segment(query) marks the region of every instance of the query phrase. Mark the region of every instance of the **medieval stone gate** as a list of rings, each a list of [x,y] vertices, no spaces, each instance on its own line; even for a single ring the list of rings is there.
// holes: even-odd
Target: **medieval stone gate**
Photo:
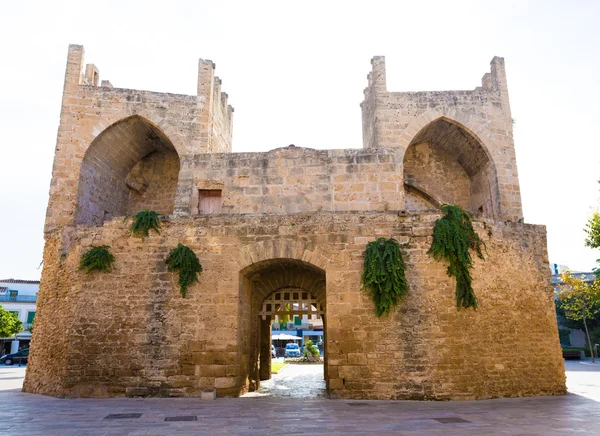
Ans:
[[[547,258],[545,227],[523,223],[504,60],[496,56],[478,88],[467,91],[400,93],[386,90],[384,57],[374,57],[363,104],[363,150],[325,150],[285,147],[265,153],[231,153],[232,109],[209,60],[199,61],[197,96],[186,96],[116,88],[108,81],[100,82],[98,69],[90,63],[83,73],[83,47],[70,45],[45,231],[44,266],[30,360],[23,390],[59,396],[156,395],[197,397],[205,388],[216,388],[219,396],[236,395],[257,387],[265,376],[269,323],[263,303],[275,292],[291,289],[308,293],[324,312],[327,353],[324,368],[328,391],[336,397],[386,399],[465,399],[565,393],[564,377]],[[453,282],[446,274],[446,266],[427,255],[439,204],[454,203],[474,214],[474,226],[487,245],[486,261],[476,260],[472,273],[479,309],[456,311]],[[405,247],[409,294],[388,318],[376,318],[369,296],[359,289],[365,244],[379,237],[394,237]],[[179,295],[176,276],[166,270],[165,257],[179,242],[194,250],[204,267],[199,283],[192,284],[185,298]],[[109,245],[116,259],[112,272],[86,275],[78,270],[80,256],[94,245]],[[160,232],[143,240],[132,236],[123,216],[150,208],[163,215]]]

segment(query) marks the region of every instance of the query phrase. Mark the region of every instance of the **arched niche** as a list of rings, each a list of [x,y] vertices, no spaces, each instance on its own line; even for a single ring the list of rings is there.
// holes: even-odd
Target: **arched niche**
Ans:
[[[472,213],[480,212],[489,217],[497,217],[499,210],[499,198],[498,183],[494,164],[482,142],[465,127],[450,119],[443,117],[435,120],[424,127],[411,141],[404,155],[404,181],[406,189],[406,198],[405,203],[407,210],[434,209],[445,203],[455,204]]]
[[[82,162],[79,180],[75,218],[75,224],[101,225],[104,221],[113,217],[134,214],[144,209],[153,210],[160,214],[173,214],[175,196],[180,166],[180,160],[175,148],[163,131],[145,118],[136,115],[121,120],[113,124],[100,133],[88,148]]]

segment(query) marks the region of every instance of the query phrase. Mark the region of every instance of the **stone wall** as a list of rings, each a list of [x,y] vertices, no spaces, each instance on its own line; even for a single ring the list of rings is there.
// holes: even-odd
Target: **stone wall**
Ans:
[[[324,210],[328,211],[400,209],[404,208],[402,169],[394,150],[318,150],[295,147],[285,147],[265,153],[208,154],[189,156],[183,159],[179,186],[188,186],[189,202],[194,213],[198,212],[198,192],[202,189],[220,189],[222,193],[222,213],[293,213]],[[180,191],[179,196],[185,195]]]
[[[466,210],[471,210],[471,200],[470,196],[471,184],[469,177],[459,163],[449,154],[427,143],[422,143],[409,147],[404,158],[404,179],[407,184],[418,187],[441,203],[455,204]],[[407,204],[407,209],[410,210]]]
[[[479,309],[455,310],[454,281],[445,275],[446,266],[426,255],[437,213],[404,214],[385,212],[327,212],[279,215],[234,215],[204,216],[164,221],[160,236],[153,234],[144,241],[131,235],[120,218],[105,223],[103,227],[67,227],[48,234],[30,362],[23,390],[52,395],[147,395],[196,396],[203,388],[216,387],[219,395],[238,395],[256,381],[260,322],[252,308],[257,296],[269,291],[262,285],[252,285],[258,273],[263,281],[290,281],[289,286],[297,286],[301,272],[277,276],[283,270],[305,269],[308,278],[323,270],[327,281],[324,290],[314,292],[325,302],[326,377],[329,390],[335,396],[346,398],[401,399],[466,399],[565,393],[565,381],[547,264],[545,230],[543,226],[476,222],[475,226],[487,245],[487,261],[476,260],[473,275]],[[410,294],[388,318],[375,318],[373,303],[359,288],[365,244],[379,236],[394,237],[405,244]],[[180,241],[195,250],[204,268],[200,281],[189,288],[187,298],[180,297],[175,275],[166,271],[164,258]],[[75,271],[79,257],[90,245],[109,244],[116,258],[114,272],[87,274]]]
[[[129,200],[128,215],[133,215],[142,210],[146,209],[155,211],[160,214],[169,215],[173,213],[180,166],[180,162],[177,154],[172,152],[168,153],[154,152],[141,159],[131,171],[129,176],[139,189],[129,189]]]

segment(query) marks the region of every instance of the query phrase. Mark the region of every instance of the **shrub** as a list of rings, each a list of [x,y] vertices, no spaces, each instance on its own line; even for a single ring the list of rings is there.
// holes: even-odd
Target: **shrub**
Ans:
[[[376,240],[368,243],[364,255],[364,263],[362,279],[363,290],[364,288],[370,293],[375,305],[376,316],[380,317],[384,314],[389,314],[391,308],[395,306],[400,299],[408,293],[408,284],[405,275],[406,266],[403,260],[399,243],[394,239],[380,238]]]
[[[197,274],[202,272],[202,267],[195,253],[188,247],[178,243],[178,246],[170,252],[166,260],[166,263],[169,271],[179,271],[179,277],[180,293],[184,298],[186,295],[187,287],[192,283],[198,280]]]
[[[158,215],[155,211],[145,210],[139,212],[134,216],[134,220],[130,228],[133,234],[141,237],[144,242],[145,237],[149,236],[149,231],[154,230],[158,235],[160,232],[160,223]]]
[[[304,356],[307,357],[319,357],[320,353],[318,349],[311,340],[307,340],[305,344],[304,352]]]
[[[105,272],[109,272],[115,259],[110,252],[110,247],[106,245],[93,247],[81,256],[79,270],[84,270],[88,274],[95,270]]]
[[[435,221],[432,245],[428,251],[436,260],[445,259],[449,264],[447,271],[448,276],[456,278],[456,304],[458,309],[472,307],[477,309],[477,301],[472,286],[472,279],[469,271],[472,267],[473,262],[469,250],[474,249],[479,259],[484,259],[481,248],[486,246],[474,230],[472,226],[470,214],[457,206],[446,204],[439,207],[446,214],[441,218]]]

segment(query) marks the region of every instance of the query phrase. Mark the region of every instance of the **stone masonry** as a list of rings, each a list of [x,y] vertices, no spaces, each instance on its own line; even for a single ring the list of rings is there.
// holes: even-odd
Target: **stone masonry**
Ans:
[[[315,150],[290,146],[263,153],[231,153],[232,112],[211,61],[200,60],[197,97],[113,88],[90,63],[83,72],[83,47],[70,46],[45,232],[44,265],[34,334],[24,391],[59,396],[199,396],[204,389],[215,388],[219,396],[235,396],[258,387],[269,376],[271,319],[262,317],[263,301],[275,292],[290,289],[310,294],[324,308],[325,360],[324,377],[332,397],[383,399],[461,399],[564,394],[565,382],[548,269],[545,227],[523,224],[503,59],[495,57],[481,87],[471,91],[393,93],[386,91],[384,58],[374,57],[363,104],[364,150]],[[456,311],[453,280],[446,275],[446,266],[427,255],[440,203],[456,203],[474,214],[476,229],[487,245],[486,261],[476,260],[473,276],[479,309]],[[381,236],[395,238],[405,246],[409,294],[388,318],[376,318],[369,296],[359,288],[365,244]],[[176,275],[167,271],[164,257],[180,242],[196,252],[205,270],[184,299],[179,295]],[[77,270],[80,256],[93,245],[109,245],[116,259],[113,272],[85,274]],[[162,231],[143,240],[132,236],[123,218],[147,207],[162,214]]]

